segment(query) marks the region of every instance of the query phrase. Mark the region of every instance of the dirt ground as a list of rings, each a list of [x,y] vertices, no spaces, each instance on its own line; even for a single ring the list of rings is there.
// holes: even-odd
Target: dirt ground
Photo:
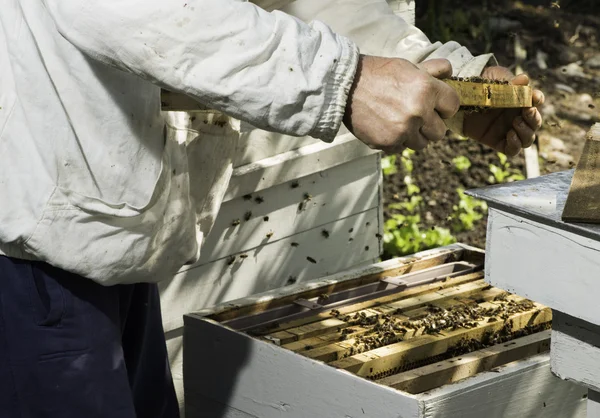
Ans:
[[[417,25],[433,40],[455,40],[469,48],[475,54],[493,51],[500,65],[529,74],[533,85],[543,91],[547,101],[542,110],[544,123],[535,144],[539,152],[540,174],[570,169],[578,162],[586,133],[594,122],[600,122],[600,2],[595,0],[525,1],[417,0]],[[414,169],[411,176],[421,191],[424,203],[420,210],[423,227],[439,226],[449,227],[453,220],[448,218],[459,199],[456,188],[468,189],[490,185],[490,164],[501,165],[495,152],[470,140],[464,141],[452,135],[445,140],[413,155]],[[399,173],[386,177],[384,186],[387,217],[394,212],[386,205],[407,199],[403,170],[399,163]],[[485,216],[472,230],[455,234],[458,241],[483,248],[485,244]],[[471,166],[466,172],[458,172],[450,161],[461,154],[470,160]],[[526,175],[523,153],[507,161]],[[429,2],[436,5],[427,8]]]

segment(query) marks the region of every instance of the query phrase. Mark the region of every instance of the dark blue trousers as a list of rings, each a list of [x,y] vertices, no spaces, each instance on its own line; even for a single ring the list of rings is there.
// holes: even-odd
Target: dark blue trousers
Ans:
[[[0,256],[0,418],[172,418],[180,416],[170,371],[162,325],[158,290],[155,284],[120,285],[105,287],[82,277],[60,270],[43,263],[18,260]]]

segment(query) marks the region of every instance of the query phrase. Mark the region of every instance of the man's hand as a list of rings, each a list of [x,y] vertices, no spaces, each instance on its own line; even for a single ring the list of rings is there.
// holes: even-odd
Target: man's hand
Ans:
[[[429,141],[439,141],[445,136],[447,128],[443,120],[455,115],[460,106],[458,94],[445,83],[436,78],[448,78],[453,74],[450,62],[444,59],[439,59],[427,61],[417,66],[404,59],[361,56],[353,85],[348,100],[343,122],[355,136],[372,148],[382,150],[387,153],[397,153],[408,147],[415,150],[425,149]]]
[[[535,132],[542,126],[542,118],[537,108],[544,103],[544,94],[538,90],[533,90],[533,107],[524,109],[510,109],[494,110],[466,115],[463,126],[465,135],[511,157],[517,155],[521,149],[531,146],[535,138]],[[489,67],[484,70],[482,78],[510,81],[513,85],[529,85],[529,78],[525,75],[514,76],[508,69],[502,67]]]

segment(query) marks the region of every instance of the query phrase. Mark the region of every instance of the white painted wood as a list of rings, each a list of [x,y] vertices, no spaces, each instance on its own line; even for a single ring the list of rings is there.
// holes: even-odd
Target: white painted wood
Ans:
[[[600,390],[600,385],[598,385],[600,366],[600,349],[588,343],[579,340],[565,333],[553,330],[551,340],[551,355],[552,359],[551,366],[552,372],[557,376],[562,379],[574,382],[578,384],[594,390]]]
[[[325,225],[330,234],[330,239],[324,239],[321,226],[287,238],[247,251],[248,258],[242,259],[238,258],[229,266],[227,258],[216,260],[178,274],[172,279],[162,281],[159,285],[163,305],[169,306],[163,312],[163,322],[166,333],[182,326],[182,315],[217,304],[272,289],[284,286],[293,278],[298,282],[315,279],[338,272],[369,260],[374,263],[378,256],[378,240],[375,235],[378,231],[378,208],[369,210]],[[297,247],[291,246],[292,241],[298,243]],[[316,263],[309,261],[307,257],[314,259]],[[349,241],[352,234],[357,238]],[[347,232],[352,228],[353,234]]]
[[[549,354],[542,354],[497,368],[493,371],[482,373],[460,382],[443,387],[422,395],[419,399],[423,406],[422,416],[428,418],[539,418],[584,418],[586,414],[586,389],[559,379],[551,374]]]
[[[209,320],[203,320],[187,324],[185,329],[186,347],[184,351],[185,377],[185,398],[201,411],[203,406],[190,401],[198,394],[254,416],[265,418],[347,417],[418,418],[418,403],[414,397],[399,396],[395,390],[381,386],[275,346],[227,329]],[[203,415],[194,416],[188,411],[187,418],[199,418]],[[210,344],[205,342],[210,337]]]
[[[600,275],[600,242],[495,209],[489,208],[486,253],[486,279],[490,284],[535,301],[593,324],[600,324],[600,304],[597,297],[598,279]]]
[[[310,137],[294,137],[272,132],[261,130],[242,122],[239,141],[236,147],[236,154],[233,164],[235,168],[245,165],[312,144],[320,143],[323,141]]]
[[[587,414],[587,418],[600,418],[600,393],[591,390],[588,391]]]
[[[562,379],[569,380],[596,391],[600,391],[600,327],[554,310],[552,316],[552,343],[551,347],[552,359],[551,365],[553,373]]]
[[[263,418],[286,417],[330,417],[457,418],[584,418],[586,414],[586,389],[559,379],[551,374],[548,354],[534,356],[419,395],[413,395],[371,382],[276,346],[254,339],[196,315],[191,315],[186,318],[185,334],[186,344],[184,351],[186,405],[191,405],[199,411],[214,404],[226,405],[232,410]],[[203,415],[194,415],[189,408],[186,417],[193,418]]]
[[[317,173],[275,186],[253,195],[250,200],[240,197],[224,203],[221,208],[212,230],[202,248],[200,260],[195,265],[201,265],[211,261],[276,241],[313,228],[380,206],[379,181],[379,154],[361,158]],[[185,266],[181,271],[189,270],[195,266]],[[347,231],[342,231],[346,240],[349,236]],[[262,203],[256,203],[255,197],[262,199]],[[310,195],[309,201],[304,195]],[[238,221],[240,225],[232,225]]]
[[[575,382],[596,391],[600,391],[600,327],[557,311],[553,311],[553,328],[551,346],[552,359],[551,366],[553,373],[563,379]]]
[[[359,158],[368,155],[380,153],[371,149],[351,135],[351,133],[337,138],[333,143],[321,142],[309,145],[234,169],[228,189],[223,200],[225,202],[247,194],[257,192],[282,183],[303,177]]]

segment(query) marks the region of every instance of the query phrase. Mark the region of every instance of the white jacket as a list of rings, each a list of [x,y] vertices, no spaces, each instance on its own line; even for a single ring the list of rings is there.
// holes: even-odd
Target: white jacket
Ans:
[[[212,170],[210,154],[187,159],[186,143],[175,134],[167,134],[164,116],[160,111],[159,87],[184,92],[211,107],[263,129],[299,136],[308,135],[330,142],[340,127],[349,88],[352,82],[359,49],[367,53],[405,57],[416,62],[436,55],[452,59],[457,74],[478,74],[491,57],[474,57],[458,44],[431,44],[420,32],[393,15],[383,0],[301,0],[289,6],[285,12],[267,12],[249,3],[230,0],[123,0],[116,2],[93,0],[0,0],[0,254],[28,259],[41,260],[105,284],[160,281],[173,275],[184,264],[198,260],[203,231],[210,230],[196,213],[218,211],[219,193],[207,190],[208,202],[201,195],[190,196],[189,171],[198,170],[199,159]]]

